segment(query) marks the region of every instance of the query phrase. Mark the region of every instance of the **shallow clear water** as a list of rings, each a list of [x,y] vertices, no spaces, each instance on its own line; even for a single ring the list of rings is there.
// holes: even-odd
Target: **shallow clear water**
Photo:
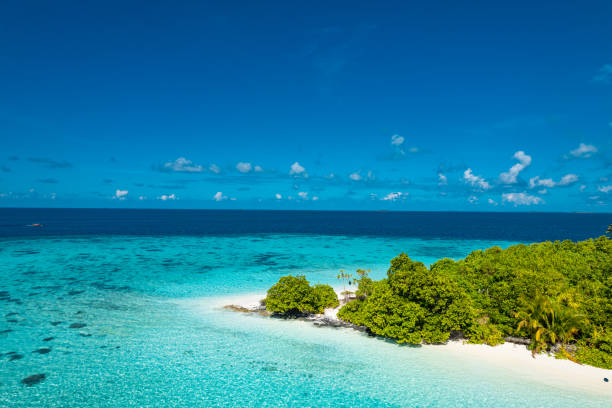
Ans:
[[[507,247],[512,242],[471,240],[424,240],[416,238],[261,234],[225,236],[95,236],[85,237],[7,238],[0,241],[0,407],[104,406],[108,407],[149,406],[360,406],[479,407],[570,406],[601,407],[608,403],[601,397],[569,389],[557,389],[518,375],[510,375],[482,361],[474,361],[457,356],[453,359],[435,347],[403,347],[345,329],[316,328],[304,322],[269,319],[221,310],[225,297],[245,293],[262,293],[283,274],[305,274],[310,281],[338,285],[335,277],[339,269],[371,268],[373,278],[384,277],[389,259],[403,251],[427,265],[442,257],[461,258],[473,250],[496,245]],[[45,380],[28,388],[20,383],[22,378],[40,373],[46,374]],[[42,347],[51,349],[45,354],[37,353]],[[86,326],[68,328],[76,322]]]

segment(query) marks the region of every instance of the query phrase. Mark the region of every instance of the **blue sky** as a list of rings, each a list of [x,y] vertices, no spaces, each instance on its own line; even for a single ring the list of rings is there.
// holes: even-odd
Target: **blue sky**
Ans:
[[[413,5],[406,2],[124,2],[5,2],[0,8],[0,206],[160,208],[353,209],[497,211],[612,211],[612,3],[608,1],[562,2],[512,2],[507,4],[440,2]]]

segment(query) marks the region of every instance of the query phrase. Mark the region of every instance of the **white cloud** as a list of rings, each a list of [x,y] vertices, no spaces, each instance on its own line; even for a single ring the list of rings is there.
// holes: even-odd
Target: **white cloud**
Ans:
[[[257,172],[262,172],[264,171],[262,167],[258,165],[257,164],[254,168],[254,171]]]
[[[546,189],[540,189],[542,190],[538,190],[537,193],[542,195],[547,194],[548,190]]]
[[[579,177],[575,174],[568,174],[564,176],[563,176],[559,182],[558,185],[560,186],[564,186],[572,184],[578,181]]]
[[[275,197],[277,200],[281,200],[282,199],[282,195],[278,193],[277,194],[276,192]]]
[[[497,202],[490,198],[486,201],[490,204],[494,206],[497,206],[498,205]]]
[[[137,198],[141,201],[147,200],[146,199],[146,197],[144,196],[140,196]]]
[[[500,173],[500,181],[506,184],[513,184],[517,182],[517,177],[521,171],[531,164],[532,158],[523,151],[518,151],[512,156],[520,162],[517,163],[510,168],[508,172]]]
[[[438,173],[438,178],[439,180],[438,185],[447,185],[448,183],[447,178],[448,177],[441,173]]]
[[[581,185],[579,189],[581,191],[579,192],[584,192],[586,190],[587,186],[585,185]]]
[[[123,190],[117,189],[114,197],[113,198],[117,199],[122,200],[126,199],[128,194],[128,190]]]
[[[395,201],[408,195],[409,195],[409,193],[399,192],[391,192],[382,198],[382,200],[387,201]]]
[[[289,174],[294,176],[298,176],[302,175],[307,178],[307,174],[305,168],[298,163],[300,162],[295,162],[295,163],[291,165],[290,171]]]
[[[209,170],[214,173],[217,174],[219,174],[221,171],[220,167],[215,164],[211,164],[209,167]]]
[[[306,192],[298,192],[298,196],[303,199],[306,200],[308,199],[308,193]]]
[[[318,201],[319,199],[319,197],[317,196],[313,196],[312,199],[312,201]]]
[[[252,171],[252,164],[247,162],[239,162],[238,164],[237,162],[236,168],[239,172],[244,173],[248,173]]]
[[[529,184],[530,188],[540,187],[540,186],[549,188],[553,188],[557,186],[567,186],[572,184],[578,181],[579,177],[575,174],[570,174],[565,175],[561,178],[559,182],[555,182],[552,178],[542,179],[538,176],[534,177],[529,180]]]
[[[400,155],[404,156],[405,152],[404,147],[405,139],[404,137],[397,134],[393,134],[391,138],[391,144],[394,149]],[[419,152],[419,148],[417,147],[409,147],[408,150],[411,153],[417,153]]]
[[[224,196],[222,192],[217,192],[213,197],[214,200],[218,202],[225,200],[227,200],[227,196]]]
[[[516,206],[521,205],[537,205],[543,203],[542,198],[530,195],[524,192],[520,193],[506,193],[502,195],[502,202],[507,202],[512,203]]]
[[[366,176],[361,176],[360,171],[357,171],[349,175],[349,178],[354,181],[362,181],[362,180],[366,181],[370,181],[375,180],[375,176],[371,170],[367,172]]]
[[[542,186],[551,188],[555,187],[556,183],[550,178],[546,179],[542,179],[538,176],[531,178],[529,181],[530,188],[534,188],[538,186]]]
[[[612,185],[608,185],[604,186],[598,186],[598,191],[605,193],[612,191]]]
[[[195,165],[192,161],[187,159],[184,157],[180,157],[172,162],[168,162],[163,165],[163,169],[167,171],[182,172],[200,172],[205,171],[201,165]]]
[[[166,195],[165,194],[158,197],[158,200],[166,201],[171,200],[176,200],[177,198],[175,194],[173,193],[174,194]]]
[[[474,204],[478,202],[478,197],[477,197],[473,195],[469,197],[468,200],[471,204]]]
[[[404,137],[401,136],[397,134],[394,134],[391,138],[391,145],[396,146],[401,146],[404,142],[405,141]]]
[[[473,174],[471,169],[469,167],[464,173],[463,177],[465,181],[475,187],[477,187],[483,190],[486,190],[492,187],[491,186],[483,177],[477,176]]]
[[[589,145],[584,143],[580,143],[578,148],[575,149],[570,151],[570,155],[571,155],[578,158],[590,158],[593,153],[597,153],[598,149],[593,145]]]

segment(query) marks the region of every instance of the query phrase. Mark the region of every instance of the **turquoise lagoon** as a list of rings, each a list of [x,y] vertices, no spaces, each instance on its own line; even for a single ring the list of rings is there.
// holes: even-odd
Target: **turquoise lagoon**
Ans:
[[[371,268],[373,278],[385,275],[389,260],[402,251],[429,265],[442,257],[459,258],[476,249],[514,244],[506,241],[418,239],[414,238],[280,234],[256,234],[227,236],[105,236],[17,238],[0,239],[0,407],[134,407],[157,406],[180,407],[210,406],[229,407],[290,406],[302,407],[353,406],[408,407],[597,407],[610,406],[604,397],[568,388],[556,388],[526,376],[508,373],[490,363],[447,354],[435,347],[408,347],[373,338],[349,329],[317,328],[304,322],[278,320],[226,311],[220,307],[231,299],[244,294],[262,293],[283,274],[305,274],[310,281],[338,285],[336,278],[339,269]],[[32,374],[45,374],[45,380],[28,387],[19,382]],[[76,323],[84,327],[69,328]]]

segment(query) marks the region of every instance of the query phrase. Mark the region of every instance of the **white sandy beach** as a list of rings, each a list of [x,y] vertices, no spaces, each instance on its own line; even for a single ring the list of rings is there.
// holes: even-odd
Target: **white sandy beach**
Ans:
[[[423,345],[435,352],[448,353],[448,359],[469,357],[470,364],[485,364],[503,371],[507,371],[509,375],[527,377],[543,384],[558,388],[570,388],[612,396],[612,370],[607,370],[586,365],[580,365],[567,360],[557,359],[553,356],[545,354],[540,354],[533,358],[530,351],[524,346],[511,343],[506,343],[493,347],[487,345],[469,344],[458,341],[451,341],[444,345]],[[228,305],[235,305],[250,309],[256,309],[261,299],[265,298],[265,294],[259,293],[194,300],[196,308],[208,309],[212,307],[218,309]],[[338,309],[328,309],[324,312],[326,317],[336,319]],[[364,335],[349,328],[342,328],[338,330],[353,331],[356,336]],[[611,382],[604,382],[603,378],[608,378]]]

